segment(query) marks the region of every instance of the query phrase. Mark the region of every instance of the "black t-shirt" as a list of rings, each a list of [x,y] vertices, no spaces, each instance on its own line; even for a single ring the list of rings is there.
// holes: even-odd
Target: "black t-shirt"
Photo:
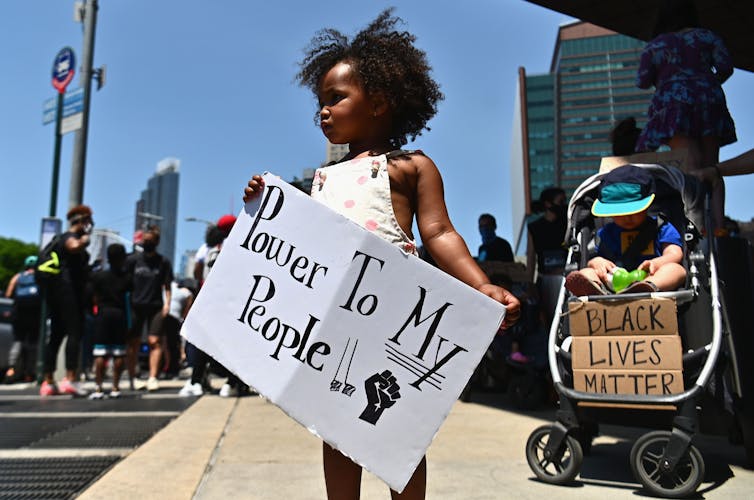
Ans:
[[[59,279],[53,280],[54,286],[59,286],[62,290],[58,293],[73,293],[79,298],[83,298],[88,277],[89,271],[89,253],[85,250],[75,253],[68,251],[64,244],[71,238],[79,239],[81,237],[75,233],[69,232],[65,232],[60,237],[55,245],[55,249],[60,260],[60,272]]]
[[[90,293],[96,298],[96,302],[99,308],[115,308],[125,310],[126,306],[126,293],[131,290],[132,286],[131,276],[126,271],[118,272],[111,270],[106,270],[97,272],[92,274],[89,286]]]
[[[132,278],[133,287],[131,297],[132,304],[139,306],[163,306],[163,287],[169,288],[173,278],[172,266],[168,260],[159,254],[148,256],[142,253],[133,253],[127,258],[126,269]]]
[[[550,221],[543,217],[527,225],[530,234],[531,234],[537,258],[538,267],[540,272],[561,271],[565,265],[567,253],[563,245],[567,228],[567,222],[566,218],[559,218],[553,221]]]
[[[480,245],[478,252],[478,259],[481,261],[494,261],[511,262],[514,260],[512,250],[510,244],[505,239],[496,236],[492,242]]]

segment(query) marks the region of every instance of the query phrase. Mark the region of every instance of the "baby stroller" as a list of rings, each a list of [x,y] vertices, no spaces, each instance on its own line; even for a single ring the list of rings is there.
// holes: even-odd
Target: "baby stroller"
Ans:
[[[530,468],[540,480],[553,484],[565,484],[573,480],[579,472],[585,452],[589,452],[600,422],[653,428],[635,442],[630,454],[630,465],[635,478],[652,494],[673,498],[684,497],[694,493],[704,478],[704,462],[701,454],[691,441],[700,428],[700,405],[704,412],[718,411],[731,416],[742,393],[735,353],[722,302],[717,272],[715,244],[700,237],[705,217],[704,205],[709,203],[700,185],[674,167],[658,165],[637,165],[651,172],[656,182],[656,197],[649,211],[674,225],[684,239],[684,265],[687,270],[686,287],[678,291],[573,297],[563,288],[560,294],[556,311],[560,311],[550,327],[548,342],[549,369],[560,401],[555,423],[536,428],[526,443],[526,455]],[[683,387],[671,393],[652,394],[648,388],[645,394],[622,391],[576,390],[571,345],[579,334],[569,317],[569,304],[592,302],[595,307],[606,307],[619,301],[637,301],[643,299],[671,299],[675,301],[682,354]],[[566,273],[587,266],[597,222],[590,211],[604,173],[598,173],[583,182],[573,195],[568,207],[569,221],[566,239],[569,245]]]

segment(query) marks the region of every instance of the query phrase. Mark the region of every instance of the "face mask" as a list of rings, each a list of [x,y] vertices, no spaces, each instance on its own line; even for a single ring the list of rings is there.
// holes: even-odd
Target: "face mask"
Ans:
[[[154,242],[142,242],[142,247],[145,252],[151,252],[155,250],[157,246]]]
[[[495,230],[490,228],[480,228],[479,230],[482,240],[483,243],[486,244],[492,242],[495,238]]]

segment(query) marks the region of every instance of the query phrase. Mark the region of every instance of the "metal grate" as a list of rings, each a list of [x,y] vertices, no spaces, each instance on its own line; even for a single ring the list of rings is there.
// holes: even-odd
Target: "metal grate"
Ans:
[[[139,446],[174,418],[172,417],[151,417],[130,416],[126,417],[112,417],[92,419],[82,419],[80,424],[66,429],[33,442],[29,447],[33,449],[86,448],[131,448]]]
[[[55,434],[60,433],[91,420],[86,418],[66,418],[0,418],[0,449],[16,449],[26,447],[39,440]]]
[[[78,457],[31,459],[0,459],[0,500],[19,499],[71,499],[120,459],[118,457]]]

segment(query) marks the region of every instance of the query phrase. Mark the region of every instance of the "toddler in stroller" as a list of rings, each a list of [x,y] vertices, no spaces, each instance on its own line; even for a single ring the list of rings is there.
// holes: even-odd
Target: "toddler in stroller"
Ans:
[[[620,293],[631,293],[675,290],[685,282],[686,272],[681,263],[683,259],[683,243],[677,229],[670,223],[648,215],[648,210],[655,197],[655,180],[648,171],[633,165],[625,165],[609,172],[602,180],[599,189],[599,196],[592,206],[591,213],[597,217],[612,217],[613,221],[599,229],[597,235],[596,256],[589,260],[587,267],[570,273],[566,279],[565,287],[576,296],[598,295],[605,293],[607,287],[613,287],[613,275],[619,268],[637,269],[644,272],[644,279],[637,281],[622,289]]]
[[[566,239],[570,245],[566,271],[568,284],[561,292],[548,339],[548,363],[559,402],[556,423],[537,428],[529,437],[526,447],[527,460],[536,477],[551,484],[566,484],[578,475],[585,451],[589,452],[599,421],[654,429],[637,440],[631,451],[630,464],[636,479],[652,494],[667,497],[682,497],[694,493],[704,477],[704,463],[700,451],[690,442],[699,429],[699,406],[707,406],[709,392],[741,394],[734,349],[723,314],[713,244],[701,244],[699,228],[704,227],[703,195],[698,185],[675,168],[657,165],[634,165],[591,176],[576,190],[569,204],[569,221]],[[595,224],[605,221],[600,215],[609,215],[609,201],[633,202],[634,206],[614,214],[642,213],[649,237],[630,233],[619,218],[597,232],[608,237],[594,243]],[[641,267],[649,273],[645,280],[620,294],[606,294],[605,286],[608,271],[628,252],[626,267]],[[638,311],[646,312],[661,303],[670,305],[672,325],[655,344],[648,331],[638,332],[629,329],[647,330],[647,324],[630,315]],[[672,388],[659,373],[661,366],[652,366],[654,372],[647,371],[657,353],[649,347],[666,343],[674,346],[675,373],[682,373]],[[574,311],[596,310],[606,327],[609,310],[613,306],[626,313],[612,328],[597,332],[575,319]],[[601,363],[599,346],[610,345],[611,370],[593,370],[591,383],[582,384],[586,371],[580,363]],[[614,243],[609,264],[589,264],[595,254]],[[721,396],[723,411],[732,411],[731,396]],[[588,350],[577,354],[576,343]],[[593,383],[599,371],[603,383]],[[633,238],[645,240],[630,247]],[[615,231],[620,236],[612,238],[609,231]]]

